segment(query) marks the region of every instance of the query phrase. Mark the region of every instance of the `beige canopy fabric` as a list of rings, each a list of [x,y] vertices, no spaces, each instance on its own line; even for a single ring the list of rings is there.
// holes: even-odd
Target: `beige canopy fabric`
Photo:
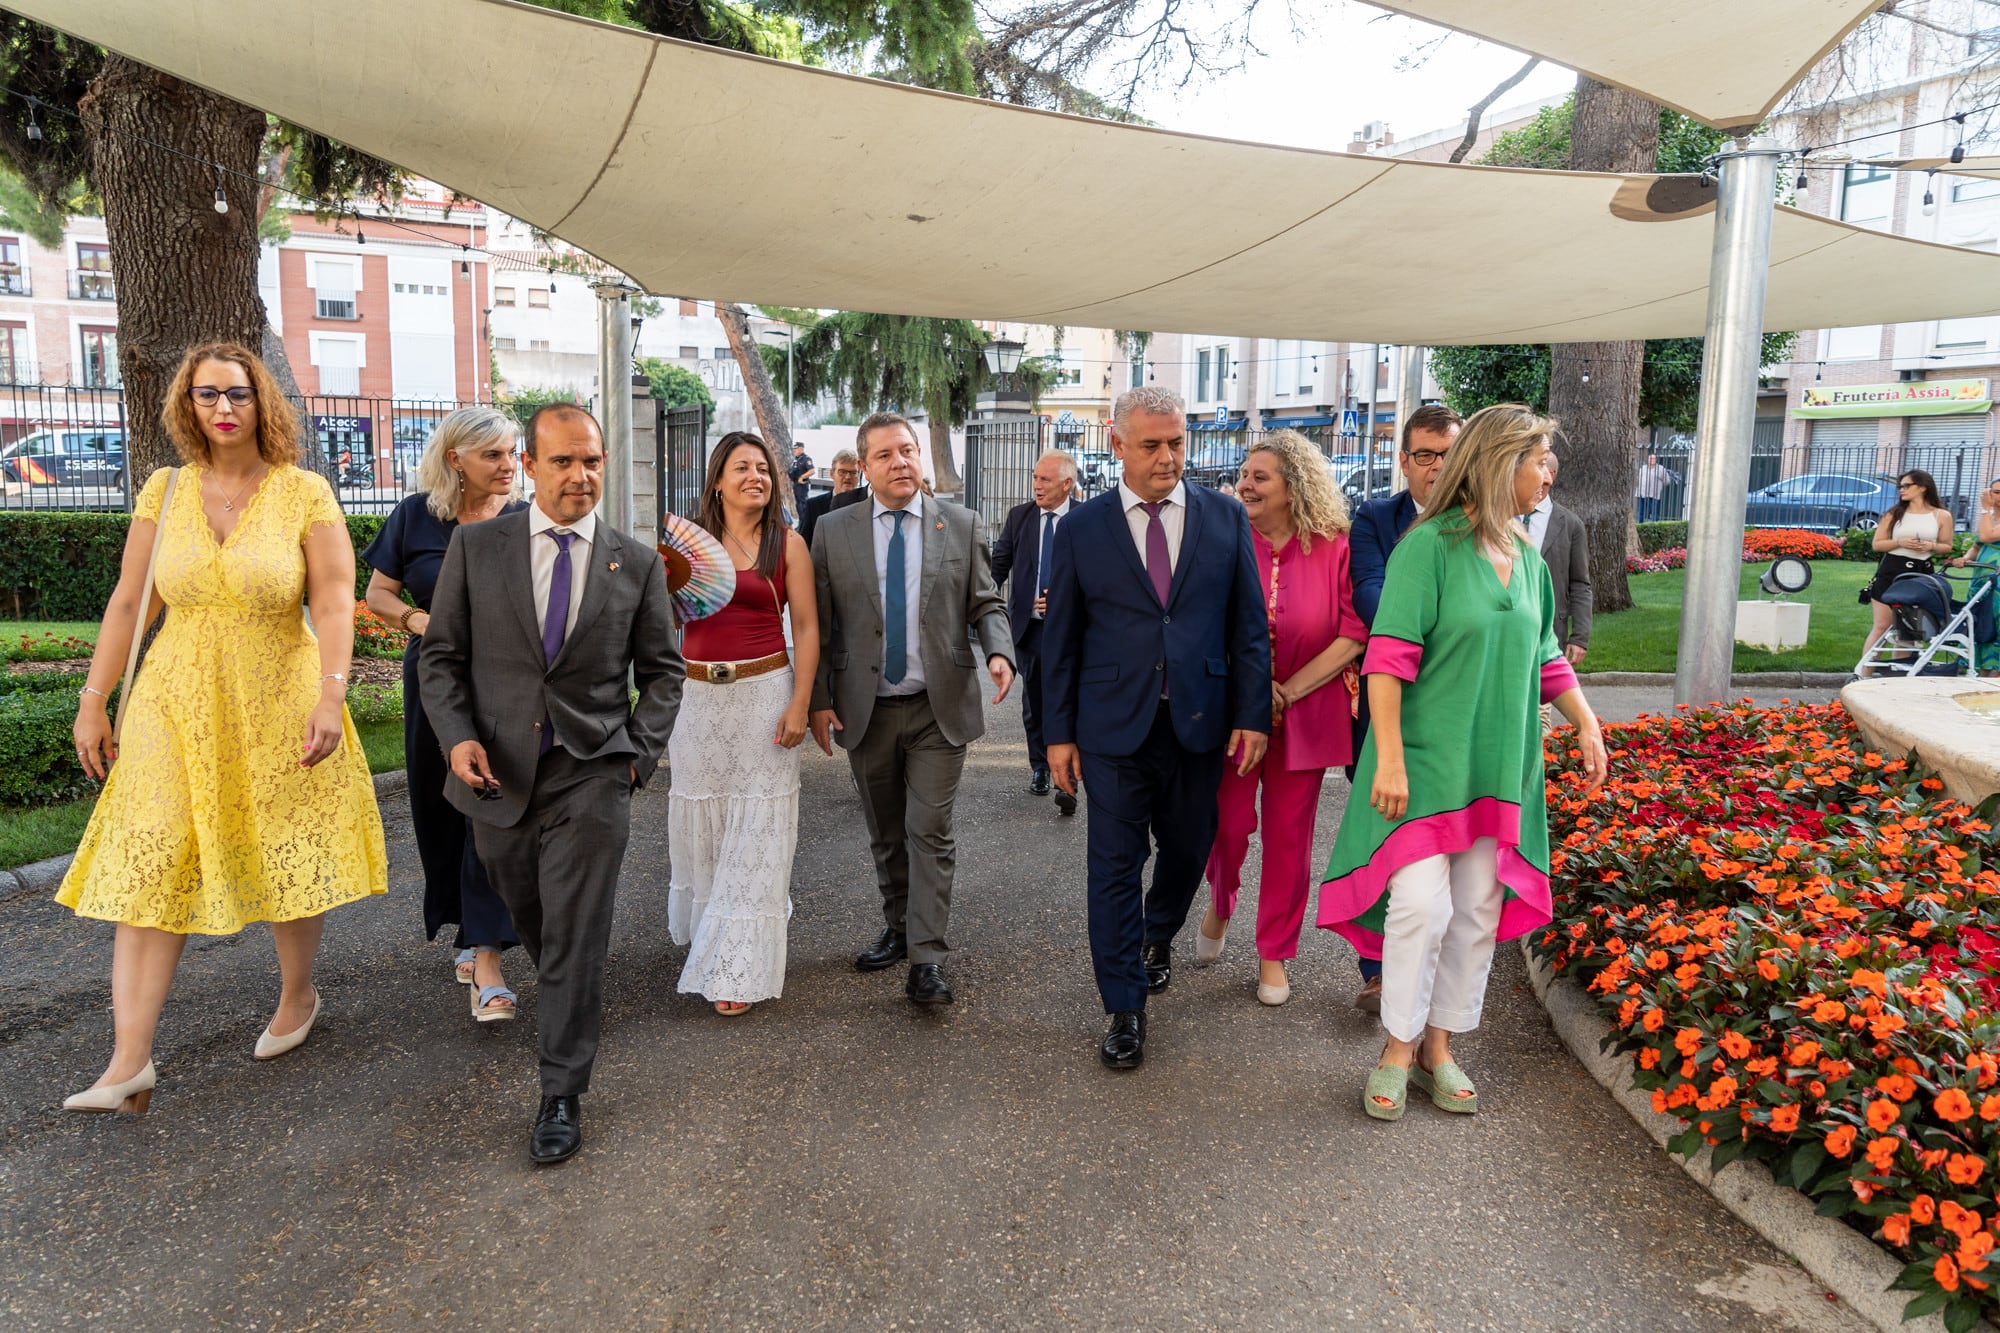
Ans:
[[[1915,169],[1933,169],[1942,174],[1974,176],[2000,180],[2000,156],[1968,156],[1955,165],[1948,157],[1893,159],[1868,159],[1866,164],[1871,165]]]
[[[1723,129],[1755,126],[1799,79],[1875,9],[1883,0],[1679,0],[1650,4],[1613,0],[1367,0],[1372,4],[1534,54],[1645,96]]]
[[[9,0],[15,10],[383,157],[558,234],[658,293],[762,303],[1164,331],[1409,344],[1602,340],[1697,335],[1704,327],[1714,194],[1692,179],[1514,171],[1246,144],[1027,110],[678,43],[501,0],[288,0],[243,23],[239,0]],[[1925,244],[1781,208],[1775,222],[1766,327],[1792,329],[1988,314],[2000,309],[2000,256]]]

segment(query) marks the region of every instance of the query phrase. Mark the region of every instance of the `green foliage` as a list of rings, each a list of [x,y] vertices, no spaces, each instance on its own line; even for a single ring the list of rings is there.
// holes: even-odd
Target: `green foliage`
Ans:
[[[44,248],[58,250],[62,248],[65,224],[69,217],[102,215],[102,204],[81,180],[76,181],[62,197],[53,201],[42,198],[22,177],[0,167],[0,226],[23,233]]]
[[[843,311],[821,318],[798,335],[794,351],[797,399],[810,402],[824,395],[838,397],[859,413],[892,408],[923,409],[932,417],[963,425],[986,378],[981,348],[990,336],[970,321]],[[767,357],[775,353],[781,375],[784,348],[765,348]]]
[[[495,396],[494,405],[524,426],[539,407],[558,402],[586,405],[580,395],[573,390],[565,388],[523,387]]]
[[[75,753],[72,730],[77,708],[76,692],[85,680],[80,674],[41,674],[0,677],[0,806],[43,804],[80,795],[87,789],[87,781]]]
[[[10,867],[28,864],[72,852],[78,844],[95,804],[95,796],[87,796],[50,805],[15,809],[0,807],[0,867]]]
[[[1670,548],[1685,548],[1688,544],[1689,524],[1684,521],[1657,521],[1636,524],[1637,539],[1642,553],[1648,555]]]
[[[715,410],[714,400],[705,382],[694,372],[657,357],[643,357],[637,364],[650,383],[652,397],[669,407],[689,406],[699,404],[707,408],[712,417]]]
[[[1557,170],[1568,170],[1571,158],[1571,133],[1574,94],[1559,102],[1543,108],[1526,124],[1495,136],[1487,152],[1479,161],[1486,165]]]

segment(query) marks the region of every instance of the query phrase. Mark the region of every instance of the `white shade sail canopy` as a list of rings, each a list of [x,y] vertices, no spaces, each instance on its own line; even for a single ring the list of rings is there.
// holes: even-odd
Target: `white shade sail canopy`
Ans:
[[[1883,2],[1879,0],[1675,0],[1650,4],[1611,0],[1367,0],[1372,4],[1516,48],[1638,93],[1720,128],[1750,127],[1760,122],[1801,77]]]
[[[1697,335],[1704,329],[1714,193],[1693,179],[1541,172],[1429,163],[1248,144],[1044,113],[729,53],[499,0],[289,0],[244,21],[239,0],[9,0],[14,10],[365,150],[557,234],[659,293],[760,303],[1135,329],[1412,344],[1602,340]],[[2000,256],[1917,242],[1780,208],[1773,241],[1766,327],[1796,329],[1986,314],[2000,310]]]

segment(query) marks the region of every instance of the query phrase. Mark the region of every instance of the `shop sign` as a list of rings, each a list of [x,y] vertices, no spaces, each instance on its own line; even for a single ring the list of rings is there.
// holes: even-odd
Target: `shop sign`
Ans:
[[[1817,419],[1945,415],[1984,412],[1991,407],[1990,380],[1983,378],[1852,385],[1811,385],[1804,388],[1801,403],[1792,414],[1798,418]]]

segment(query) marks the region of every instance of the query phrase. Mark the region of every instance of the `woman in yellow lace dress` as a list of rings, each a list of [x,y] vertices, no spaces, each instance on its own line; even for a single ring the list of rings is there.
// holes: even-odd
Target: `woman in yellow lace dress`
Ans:
[[[169,471],[154,472],[136,503],[119,579],[103,621],[74,731],[79,760],[104,789],[56,900],[81,916],[117,922],[112,981],[116,1051],[99,1081],[64,1104],[76,1111],[145,1110],[153,1086],[152,1039],[187,934],[233,934],[252,922],[270,921],[283,977],[278,1008],[255,1048],[263,1060],[302,1044],[320,1011],[312,971],[327,909],[387,890],[383,834],[366,761],[344,705],[352,650],[355,562],[343,516],[324,478],[294,465],[299,453],[299,421],[259,359],[240,345],[215,343],[190,350],[170,388],[162,420],[185,462],[163,514]],[[140,621],[139,598],[157,524],[162,533],[147,624],[164,604],[166,617],[123,708],[122,745],[114,745],[106,705]]]

